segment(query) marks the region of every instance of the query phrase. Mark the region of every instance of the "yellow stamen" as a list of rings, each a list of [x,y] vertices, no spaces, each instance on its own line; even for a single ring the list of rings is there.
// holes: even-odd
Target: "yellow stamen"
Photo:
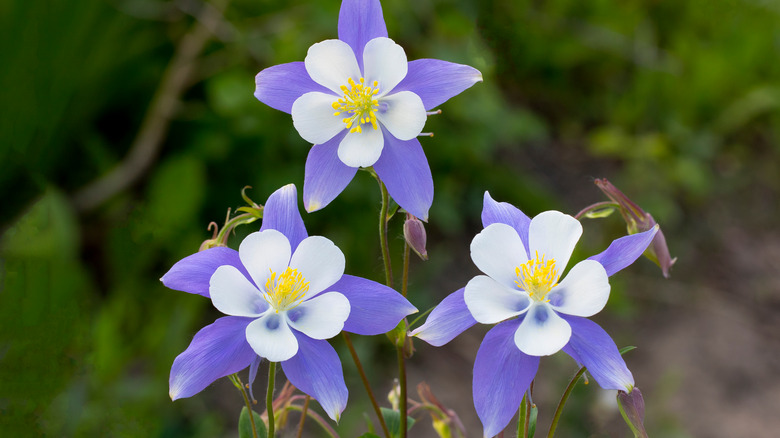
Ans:
[[[272,271],[270,276],[266,282],[265,287],[266,294],[263,295],[264,299],[273,307],[276,312],[292,309],[302,302],[305,295],[309,287],[309,282],[295,269],[287,267],[285,271],[280,275]]]
[[[517,278],[515,282],[518,288],[527,292],[533,300],[547,302],[546,295],[552,288],[558,284],[558,273],[555,267],[555,259],[546,260],[544,255],[540,257],[537,250],[535,257],[519,267],[514,268]]]
[[[362,129],[361,125],[370,123],[374,130],[378,130],[378,126],[375,112],[378,110],[379,104],[378,100],[373,97],[379,93],[378,85],[378,81],[373,81],[372,86],[365,86],[365,78],[361,78],[356,83],[352,78],[348,78],[348,82],[349,86],[343,85],[340,88],[344,94],[343,98],[340,98],[332,104],[333,109],[338,111],[333,115],[336,116],[343,113],[349,116],[341,120],[352,133],[361,133]]]

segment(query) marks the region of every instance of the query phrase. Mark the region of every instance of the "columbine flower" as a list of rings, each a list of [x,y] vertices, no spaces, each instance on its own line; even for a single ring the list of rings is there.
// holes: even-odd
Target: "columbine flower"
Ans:
[[[321,209],[333,200],[353,178],[358,168],[372,166],[398,204],[413,215],[426,220],[433,196],[432,176],[425,155],[417,138],[426,122],[426,110],[437,106],[482,80],[481,72],[471,67],[432,59],[424,59],[408,62],[404,50],[388,37],[379,0],[344,0],[340,9],[337,40],[328,40],[312,45],[304,61],[272,66],[257,74],[255,97],[273,108],[292,114],[294,126],[302,137],[313,144],[306,163],[304,189],[304,205],[309,212]]]
[[[471,245],[472,260],[484,274],[474,278],[463,288],[446,297],[431,313],[425,324],[411,333],[435,346],[443,345],[477,322],[497,325],[488,332],[479,349],[474,365],[473,390],[475,407],[484,427],[484,436],[495,436],[506,426],[516,411],[538,368],[540,356],[550,355],[562,349],[590,372],[596,381],[605,389],[633,390],[634,381],[611,338],[601,327],[586,318],[600,311],[607,302],[610,288],[607,278],[630,264],[640,256],[652,240],[658,228],[617,239],[603,252],[573,266],[565,277],[561,275],[582,232],[581,224],[572,217],[553,211],[542,213],[531,220],[511,204],[495,202],[486,192],[482,216],[484,230],[475,237]]]
[[[346,405],[347,392],[338,355],[326,340],[336,335],[342,330],[365,335],[381,334],[393,329],[402,318],[416,310],[409,302],[394,290],[372,281],[344,274],[344,255],[330,240],[319,236],[308,237],[297,207],[297,191],[293,184],[275,191],[265,204],[262,231],[251,234],[242,242],[238,251],[223,247],[215,247],[192,255],[176,263],[161,280],[169,288],[210,297],[215,307],[227,315],[199,331],[187,349],[174,360],[170,378],[170,396],[174,400],[195,395],[218,378],[235,373],[251,365],[250,382],[254,377],[261,357],[280,363],[287,377],[294,386],[318,400],[330,417],[336,421]]]

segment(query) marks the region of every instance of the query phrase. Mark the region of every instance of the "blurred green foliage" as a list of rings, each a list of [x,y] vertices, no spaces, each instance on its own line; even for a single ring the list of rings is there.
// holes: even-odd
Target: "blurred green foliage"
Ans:
[[[196,398],[170,403],[166,380],[173,358],[186,347],[195,331],[217,317],[207,300],[165,289],[157,280],[175,261],[197,250],[210,221],[222,222],[227,209],[241,206],[240,189],[251,184],[250,196],[261,204],[274,189],[293,181],[301,190],[308,146],[293,129],[289,115],[268,108],[254,99],[252,78],[261,68],[302,59],[311,43],[335,37],[339,2],[236,0],[229,5],[213,39],[206,47],[153,166],[132,186],[91,211],[75,211],[69,196],[123,161],[177,45],[196,22],[188,12],[200,3],[153,0],[85,0],[73,2],[11,0],[0,5],[0,164],[2,246],[0,252],[0,429],[4,436],[219,436],[234,432],[241,399],[218,383]],[[430,261],[412,266],[412,302],[426,310],[473,275],[466,247],[480,226],[479,217],[484,190],[533,214],[552,207],[573,213],[600,198],[590,178],[607,176],[666,227],[694,229],[696,211],[723,196],[776,196],[780,188],[777,172],[780,92],[780,9],[772,2],[726,0],[679,2],[649,0],[613,1],[448,0],[386,1],[382,2],[390,36],[405,48],[410,59],[429,57],[473,65],[482,71],[485,81],[441,106],[444,114],[430,117],[425,128],[436,136],[421,139],[433,171],[436,193],[428,227]],[[375,227],[379,198],[374,180],[361,171],[345,192],[323,211],[304,217],[310,233],[329,236],[347,255],[347,272],[379,280],[382,276]],[[377,358],[391,365],[370,367],[371,379],[391,377],[392,351],[380,338],[355,341],[365,361]],[[348,436],[358,434],[363,397],[349,360],[343,357],[352,399],[340,428]],[[623,230],[611,219],[586,236],[581,255],[594,253]],[[588,413],[571,408],[583,395],[575,391],[560,434],[585,434]],[[636,312],[618,279],[609,309],[627,317]],[[676,426],[650,423],[650,435],[672,436]],[[666,234],[676,252],[686,252],[686,243]],[[400,236],[401,220],[394,221],[390,236]],[[257,228],[246,226],[232,242]],[[397,251],[402,241],[397,237],[391,243]]]

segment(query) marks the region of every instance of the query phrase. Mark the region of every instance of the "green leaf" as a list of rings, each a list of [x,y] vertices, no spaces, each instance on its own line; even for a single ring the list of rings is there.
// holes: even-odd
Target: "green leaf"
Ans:
[[[382,438],[377,435],[373,433],[366,433],[362,435],[358,438]]]
[[[267,438],[267,432],[265,424],[258,412],[252,411],[252,415],[254,418],[255,425],[257,429],[257,435],[253,435],[252,424],[249,415],[248,407],[244,406],[240,414],[238,427],[239,431],[239,438]]]
[[[398,411],[382,407],[380,408],[386,424],[390,433],[391,437],[395,438],[400,437],[400,425],[401,421],[400,412]],[[415,421],[412,417],[407,416],[407,432],[414,425]]]
[[[622,356],[623,355],[628,352],[637,348],[636,346],[627,346],[620,349],[619,348],[619,352]]]
[[[529,415],[529,421],[528,438],[534,438],[537,423],[538,409],[534,403],[531,407]]]

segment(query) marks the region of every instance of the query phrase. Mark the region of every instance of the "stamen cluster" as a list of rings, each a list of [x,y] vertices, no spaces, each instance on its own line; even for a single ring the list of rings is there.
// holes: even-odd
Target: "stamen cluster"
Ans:
[[[265,287],[266,293],[263,297],[274,309],[276,313],[296,307],[303,299],[309,288],[309,282],[295,269],[287,267],[285,271],[280,275],[272,271],[270,276],[266,282]]]
[[[538,301],[544,301],[547,293],[557,284],[558,278],[558,273],[555,267],[555,259],[545,260],[545,255],[539,256],[537,251],[535,257],[519,267],[514,268],[517,276],[515,283],[519,288],[527,292],[530,297]]]
[[[343,113],[350,115],[342,120],[346,124],[346,128],[353,133],[358,133],[362,132],[361,124],[370,123],[376,131],[378,127],[375,111],[378,109],[379,101],[373,97],[379,92],[378,85],[378,81],[374,81],[371,87],[364,84],[364,78],[360,78],[357,84],[351,77],[348,80],[350,87],[343,85],[339,88],[344,92],[344,97],[339,99],[332,104],[333,109],[337,110],[333,116],[337,116]]]

